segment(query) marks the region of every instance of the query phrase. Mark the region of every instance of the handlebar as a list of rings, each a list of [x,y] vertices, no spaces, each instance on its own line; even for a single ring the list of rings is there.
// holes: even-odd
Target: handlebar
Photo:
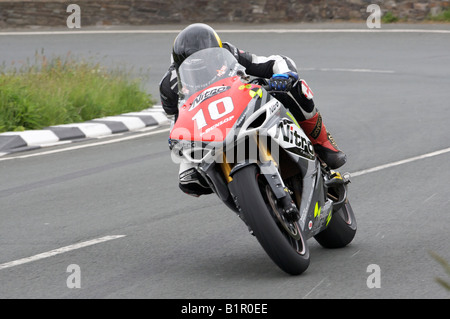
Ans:
[[[243,72],[242,71],[238,71],[237,76],[238,74],[241,78],[242,79],[249,82],[250,83],[258,84],[259,85],[269,93],[283,93],[285,94],[289,92],[287,91],[279,90],[275,90],[271,89],[269,85],[267,83],[267,79],[263,78],[255,78],[250,81],[250,77]]]
[[[260,86],[264,89],[269,93],[281,93],[286,94],[290,91],[282,90],[275,90],[271,89],[269,85],[262,85]]]

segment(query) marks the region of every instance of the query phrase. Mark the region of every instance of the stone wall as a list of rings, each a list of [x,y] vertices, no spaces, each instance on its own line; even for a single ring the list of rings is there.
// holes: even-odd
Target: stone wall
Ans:
[[[45,27],[56,26],[66,26],[66,19],[71,14],[66,12],[67,6],[72,3],[81,6],[81,26],[106,25],[145,25],[187,23],[195,22],[216,23],[269,23],[355,21],[365,21],[369,15],[366,8],[370,4],[378,4],[381,8],[383,13],[390,12],[406,22],[416,22],[424,20],[430,14],[434,15],[450,7],[450,0],[415,1],[411,0],[305,0],[301,1],[291,0],[143,0],[103,0],[99,1],[77,0],[66,1],[60,0],[7,1],[0,0],[0,28],[11,28],[37,26]]]

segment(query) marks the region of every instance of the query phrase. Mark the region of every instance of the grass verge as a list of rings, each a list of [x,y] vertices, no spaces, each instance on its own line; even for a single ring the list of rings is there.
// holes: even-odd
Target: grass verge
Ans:
[[[49,60],[45,55],[36,53],[34,64],[27,63],[20,66],[8,68],[4,65],[0,67],[0,132],[40,129],[53,125],[81,122],[101,117],[142,110],[152,106],[154,102],[151,96],[142,90],[141,79],[131,79],[131,72],[124,70],[108,70],[95,63],[84,61],[79,61],[68,55],[64,57],[56,57]]]
[[[438,22],[450,22],[450,8],[441,12],[434,16],[430,14],[427,16],[427,20],[429,21]]]
[[[391,12],[389,11],[382,16],[381,21],[381,22],[385,24],[390,23],[394,23],[399,21],[400,19]]]

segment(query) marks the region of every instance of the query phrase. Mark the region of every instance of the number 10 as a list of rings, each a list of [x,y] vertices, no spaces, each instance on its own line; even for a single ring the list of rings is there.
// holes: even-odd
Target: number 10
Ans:
[[[208,110],[210,118],[214,121],[219,119],[230,113],[234,110],[234,105],[232,101],[231,97],[228,96],[221,99],[211,102],[208,106]],[[197,128],[200,129],[208,125],[202,108],[192,117],[192,120],[196,120]],[[218,106],[221,102],[224,107],[224,112],[220,113]]]

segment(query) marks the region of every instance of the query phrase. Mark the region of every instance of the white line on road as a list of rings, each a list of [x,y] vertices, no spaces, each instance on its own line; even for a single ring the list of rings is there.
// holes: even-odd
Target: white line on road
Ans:
[[[215,30],[219,33],[429,33],[450,34],[450,30],[434,29],[250,29],[252,30],[238,29],[235,30],[231,29],[226,30]]]
[[[334,72],[345,72],[366,73],[377,73],[392,74],[396,72],[392,70],[386,70],[368,69],[364,69],[356,68],[358,69],[346,68],[301,68],[300,71],[313,71]]]
[[[218,34],[223,33],[423,33],[446,34],[450,34],[450,30],[434,29],[217,29]],[[107,34],[178,34],[182,29],[148,30],[138,29],[136,30],[80,30],[74,31],[70,30],[64,31],[20,31],[0,32],[0,36],[4,36],[13,35],[17,36],[22,35],[28,36],[43,35],[84,35]]]
[[[349,174],[353,177],[359,176],[389,168],[408,163],[423,159],[440,155],[450,152],[450,148],[446,148],[441,150],[410,158],[378,166],[372,168],[359,171]]]
[[[309,291],[302,299],[306,299],[312,292],[324,282],[326,278],[323,278],[320,282]]]
[[[107,236],[75,244],[56,249],[29,257],[20,259],[6,263],[0,264],[0,270],[39,260],[57,255],[71,251],[85,247],[116,239],[121,238],[127,235],[110,235],[112,236]]]

